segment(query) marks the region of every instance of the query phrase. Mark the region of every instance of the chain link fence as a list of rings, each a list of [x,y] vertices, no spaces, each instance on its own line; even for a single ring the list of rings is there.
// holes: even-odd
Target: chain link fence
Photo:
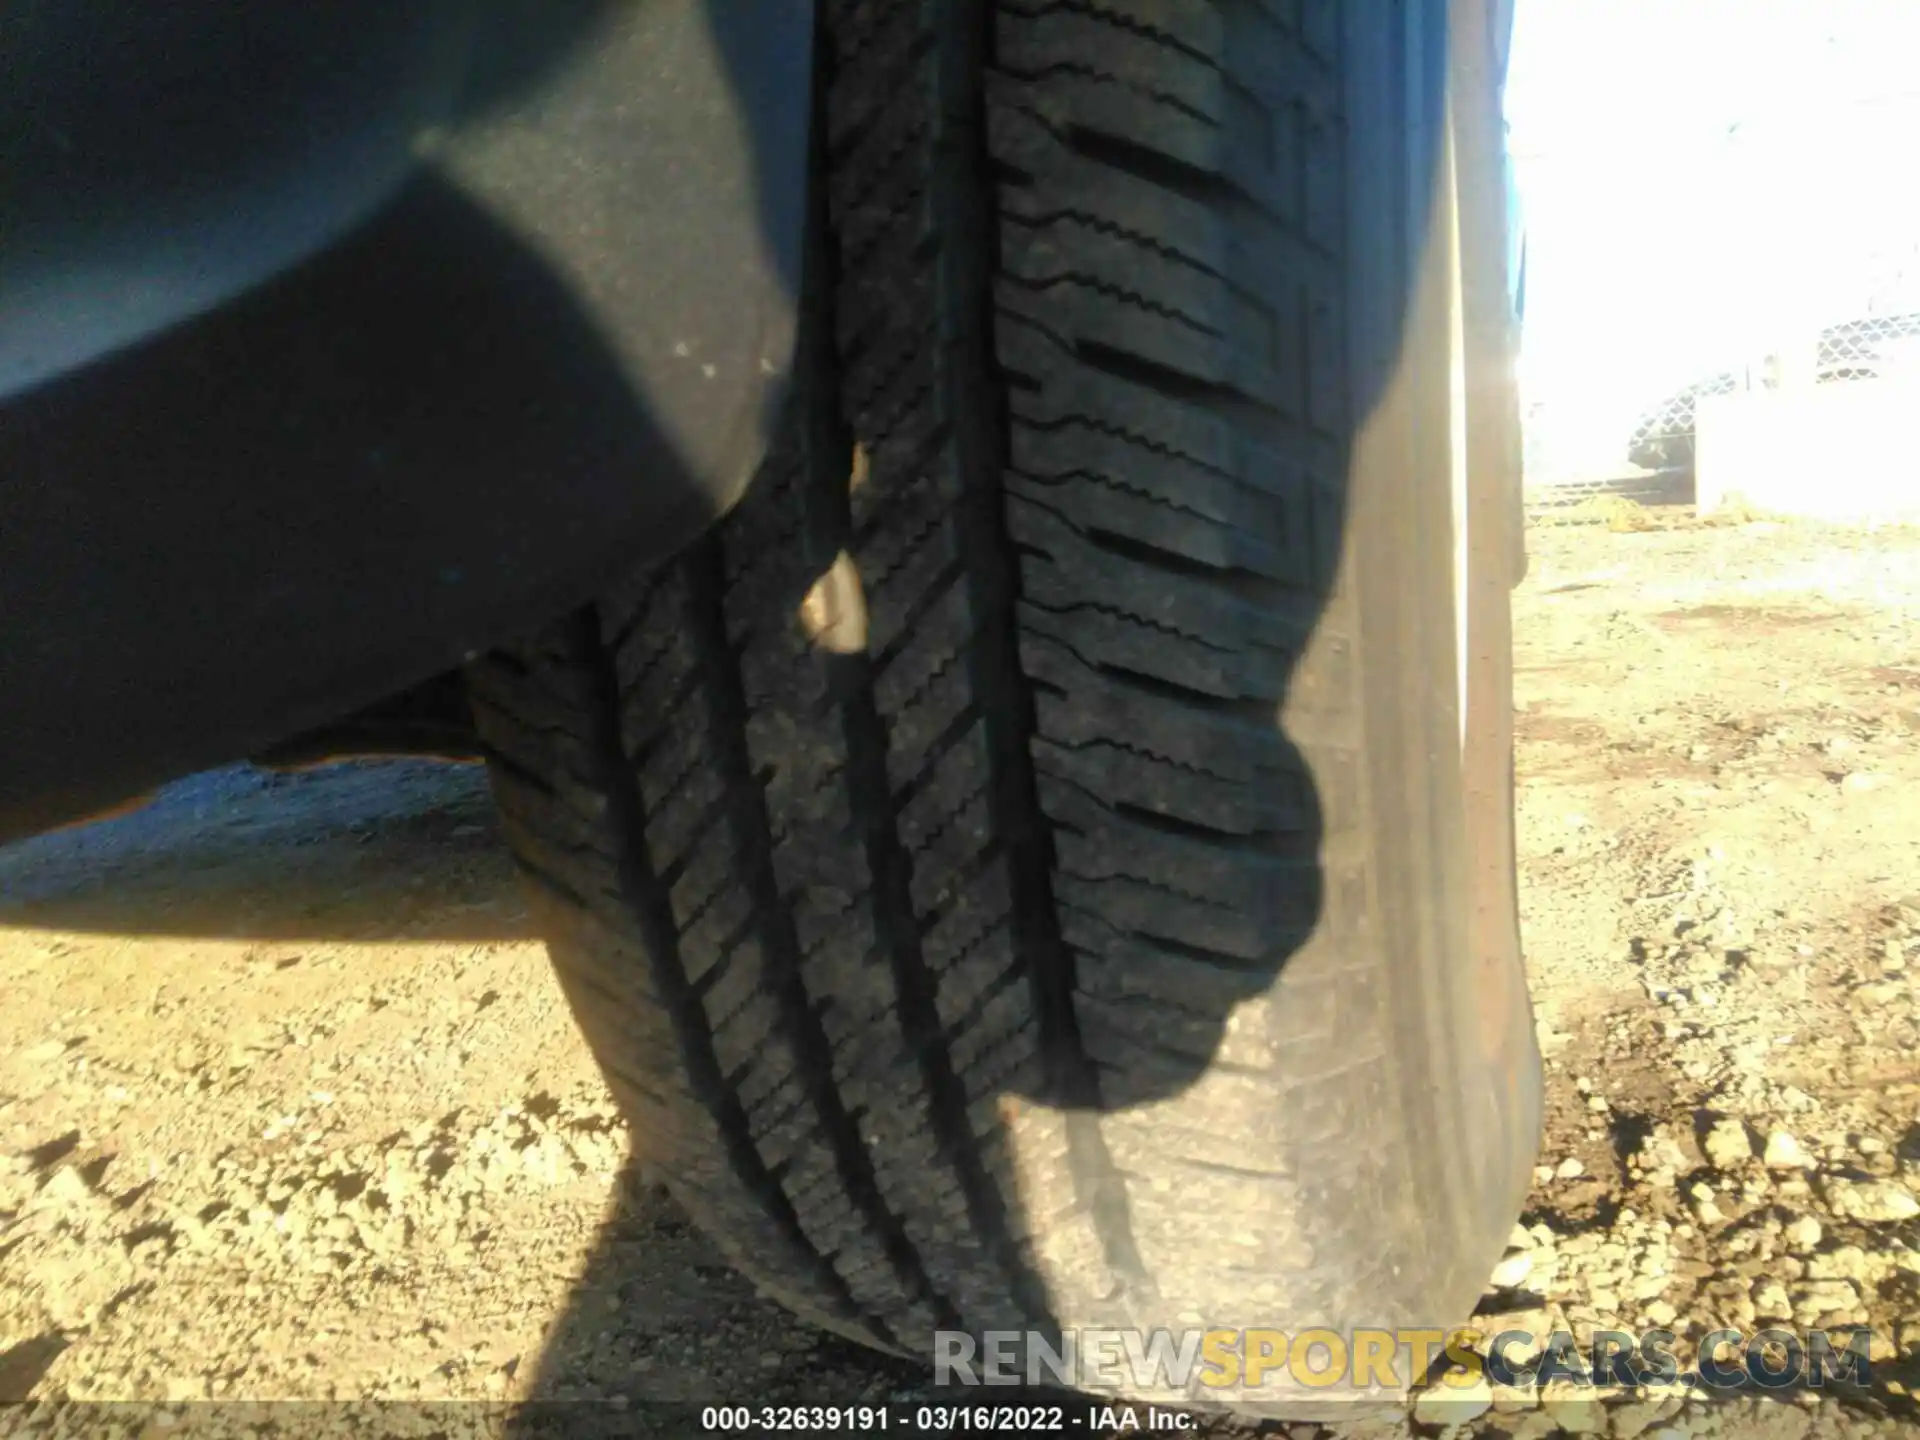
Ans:
[[[1695,496],[1696,428],[1702,401],[1721,395],[1804,386],[1873,385],[1895,403],[1920,407],[1920,188],[1887,183],[1885,147],[1920,131],[1920,93],[1857,100],[1813,117],[1785,113],[1731,127],[1716,143],[1698,148],[1681,174],[1653,172],[1645,213],[1585,215],[1586,224],[1617,227],[1617,246],[1566,231],[1580,217],[1581,156],[1519,155],[1517,165],[1530,213],[1535,192],[1548,202],[1541,226],[1529,228],[1530,306],[1520,368],[1529,523],[1556,524],[1609,518],[1620,507],[1592,504],[1595,497],[1616,496],[1648,505],[1690,504]]]

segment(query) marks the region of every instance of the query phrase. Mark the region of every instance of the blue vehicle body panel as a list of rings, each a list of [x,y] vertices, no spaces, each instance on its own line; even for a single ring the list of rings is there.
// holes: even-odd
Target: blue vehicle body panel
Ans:
[[[248,755],[427,678],[518,629],[581,603],[624,567],[672,552],[732,505],[765,451],[792,356],[805,221],[812,21],[808,0],[430,0],[414,5],[217,0],[161,8],[117,0],[27,0],[0,13],[0,164],[9,185],[0,264],[0,838],[68,820],[178,774]]]

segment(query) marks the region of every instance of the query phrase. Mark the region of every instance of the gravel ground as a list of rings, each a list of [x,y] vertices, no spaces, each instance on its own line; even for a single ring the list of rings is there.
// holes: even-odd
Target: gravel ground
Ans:
[[[516,1400],[639,1395],[651,1401],[870,1402],[919,1394],[920,1372],[799,1327],[733,1275],[659,1191],[626,1168],[623,1129],[574,1033],[521,906],[478,772],[454,767],[367,763],[288,777],[229,770],[177,785],[145,812],[0,850],[0,1321],[0,1400]],[[1920,811],[1902,801],[1920,772],[1920,531],[1677,523],[1539,530],[1517,604],[1519,796],[1525,936],[1548,1075],[1548,1134],[1529,1207],[1480,1311],[1489,1329],[1669,1325],[1687,1342],[1720,1325],[1872,1325],[1873,1388],[1713,1403],[1648,1393],[1429,1391],[1410,1413],[1339,1426],[1275,1427],[1289,1436],[1633,1434],[1868,1435],[1905,1427],[1920,1374],[1920,1040]],[[1205,1421],[1204,1434],[1248,1434],[1238,1421]],[[13,1412],[28,1427],[56,1411]]]

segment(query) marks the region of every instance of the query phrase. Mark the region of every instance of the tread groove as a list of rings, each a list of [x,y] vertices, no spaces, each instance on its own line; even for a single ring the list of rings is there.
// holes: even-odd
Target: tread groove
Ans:
[[[846,1192],[877,1233],[908,1299],[933,1302],[943,1324],[953,1321],[951,1307],[933,1286],[899,1221],[881,1197],[867,1150],[833,1083],[828,1037],[819,1025],[800,967],[800,948],[789,911],[782,902],[772,863],[772,844],[764,800],[742,740],[748,712],[722,613],[723,589],[717,545],[711,538],[699,543],[682,562],[687,575],[694,623],[698,626],[715,704],[721,773],[727,778],[740,865],[746,874],[778,998],[781,1019],[800,1062],[802,1080],[832,1147],[834,1163]]]
[[[686,975],[678,950],[678,934],[644,840],[645,812],[619,731],[619,686],[610,655],[600,644],[598,614],[589,608],[555,628],[592,693],[591,702],[581,707],[582,747],[607,806],[613,865],[624,907],[644,936],[658,993],[678,1040],[689,1080],[715,1121],[731,1167],[772,1219],[787,1245],[807,1259],[818,1292],[829,1299],[834,1317],[854,1329],[865,1331],[880,1348],[898,1348],[897,1340],[878,1319],[864,1314],[827,1258],[808,1243],[792,1205],[760,1159],[745,1109],[727,1088],[700,1001]]]
[[[979,422],[959,438],[977,447],[958,467],[978,489],[961,513],[973,556],[993,557],[994,567],[976,566],[974,583],[983,594],[974,673],[987,723],[993,786],[991,801],[1012,873],[1014,947],[1025,958],[1040,1032],[1047,1100],[1064,1111],[1068,1168],[1102,1247],[1106,1267],[1130,1289],[1146,1297],[1157,1291],[1133,1231],[1129,1200],[1097,1118],[1101,1105],[1099,1078],[1081,1037],[1072,997],[1076,988],[1074,955],[1062,939],[1050,875],[1055,858],[1032,760],[1035,713],[1031,692],[1022,685],[1017,621],[1018,563],[1005,524],[1002,484],[1012,458],[1009,417],[981,393]],[[963,308],[971,297],[971,322],[965,332],[975,352],[957,357],[978,367],[975,373],[999,374],[995,342],[997,318],[991,263],[995,217],[984,203],[968,204],[959,182],[950,179],[947,199],[952,233],[972,241],[951,248],[972,260],[972,273],[954,278]],[[981,115],[969,158],[974,171],[965,182],[977,197],[998,176],[984,111],[990,103],[983,87],[961,111]],[[972,41],[979,46],[979,67],[962,66],[976,84],[997,60],[993,8],[982,4]]]

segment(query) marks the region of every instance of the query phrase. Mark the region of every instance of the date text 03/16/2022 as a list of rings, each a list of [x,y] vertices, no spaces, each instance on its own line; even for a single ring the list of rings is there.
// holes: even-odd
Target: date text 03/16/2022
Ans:
[[[1066,1404],[902,1403],[887,1405],[854,1405],[710,1406],[703,1409],[700,1420],[703,1434],[839,1433],[844,1434],[1069,1433],[1108,1434],[1132,1432],[1174,1434],[1191,1431],[1198,1421],[1191,1412],[1166,1406],[1089,1401]]]

